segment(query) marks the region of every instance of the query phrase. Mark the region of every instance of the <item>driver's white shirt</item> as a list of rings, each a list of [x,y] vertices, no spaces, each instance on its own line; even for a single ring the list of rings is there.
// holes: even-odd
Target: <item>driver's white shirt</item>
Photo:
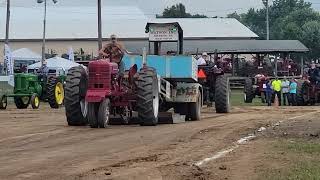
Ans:
[[[200,57],[197,61],[197,65],[206,65],[206,62],[204,58]]]

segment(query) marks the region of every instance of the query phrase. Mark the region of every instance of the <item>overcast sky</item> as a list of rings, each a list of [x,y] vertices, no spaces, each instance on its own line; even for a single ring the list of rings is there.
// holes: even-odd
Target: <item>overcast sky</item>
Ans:
[[[194,13],[205,14],[209,16],[224,16],[235,11],[239,12],[243,12],[252,7],[258,8],[262,6],[261,0],[102,0],[104,6],[112,5],[131,6],[139,6],[143,10],[145,14],[149,15],[153,15],[157,13],[161,13],[165,7],[170,6],[176,3],[180,2],[186,5],[188,12]],[[59,0],[58,6],[96,6],[96,0]],[[38,6],[36,2],[38,0],[11,0],[12,6],[25,7],[36,7]],[[319,0],[309,0],[307,1],[315,3],[314,6],[315,9],[320,10],[320,4]],[[0,6],[5,6],[6,0],[0,0]],[[49,4],[53,4],[51,1]]]

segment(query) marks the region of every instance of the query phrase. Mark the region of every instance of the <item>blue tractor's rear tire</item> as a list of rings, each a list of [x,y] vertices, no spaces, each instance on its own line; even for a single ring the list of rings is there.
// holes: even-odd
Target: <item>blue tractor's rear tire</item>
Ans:
[[[197,102],[189,103],[188,104],[189,111],[188,112],[187,118],[191,120],[192,121],[199,121],[201,118],[201,96],[199,93],[197,100]]]
[[[154,126],[158,124],[159,104],[159,95],[158,80],[156,72],[153,68],[149,68],[145,67],[139,72],[139,76],[136,85],[137,83],[137,106],[138,116],[140,121],[140,125],[145,126]]]

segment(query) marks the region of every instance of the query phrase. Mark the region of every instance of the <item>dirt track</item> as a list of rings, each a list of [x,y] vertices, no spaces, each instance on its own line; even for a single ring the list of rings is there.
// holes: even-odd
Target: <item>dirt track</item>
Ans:
[[[229,146],[234,142],[250,133],[254,132],[257,128],[281,120],[287,120],[291,117],[303,115],[314,111],[318,108],[283,108],[277,109],[265,107],[234,107],[231,114],[225,115],[211,113],[209,109],[204,109],[202,120],[197,122],[188,122],[183,124],[169,125],[161,125],[154,127],[141,127],[137,125],[123,126],[111,126],[107,129],[91,129],[87,127],[67,127],[65,119],[64,110],[53,110],[43,106],[38,111],[30,110],[18,110],[12,107],[5,111],[0,111],[0,179],[153,179],[221,179],[215,172],[219,169],[213,169],[214,160],[203,167],[198,168],[191,164],[208,157],[216,152]]]

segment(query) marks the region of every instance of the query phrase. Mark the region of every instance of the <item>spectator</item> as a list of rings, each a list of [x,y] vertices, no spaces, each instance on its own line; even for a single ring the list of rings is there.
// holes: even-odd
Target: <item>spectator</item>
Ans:
[[[266,101],[269,107],[270,105],[271,107],[271,100],[273,92],[271,83],[269,79],[268,78],[263,86],[265,93],[266,97]]]
[[[282,80],[282,82],[281,86],[282,90],[283,101],[283,105],[286,106],[287,104],[289,94],[289,90],[290,82],[286,77],[285,75],[283,82]]]
[[[318,68],[317,68],[315,63],[313,62],[311,64],[311,68],[308,70],[308,74],[310,78],[309,79],[312,84],[317,84],[318,82],[319,80],[320,82],[320,72]]]
[[[207,53],[205,52],[203,52],[201,57],[197,60],[197,64],[198,66],[201,65],[206,65],[206,63]]]
[[[273,97],[274,101],[275,100],[275,96],[279,97],[278,98],[279,106],[281,106],[281,88],[282,90],[281,86],[282,84],[281,80],[277,79],[279,78],[277,76],[276,78],[272,83],[272,87],[274,92]]]
[[[289,98],[290,102],[289,100],[290,105],[295,106],[297,105],[296,99],[297,89],[297,83],[295,79],[293,78],[292,78],[290,83],[289,90]]]

